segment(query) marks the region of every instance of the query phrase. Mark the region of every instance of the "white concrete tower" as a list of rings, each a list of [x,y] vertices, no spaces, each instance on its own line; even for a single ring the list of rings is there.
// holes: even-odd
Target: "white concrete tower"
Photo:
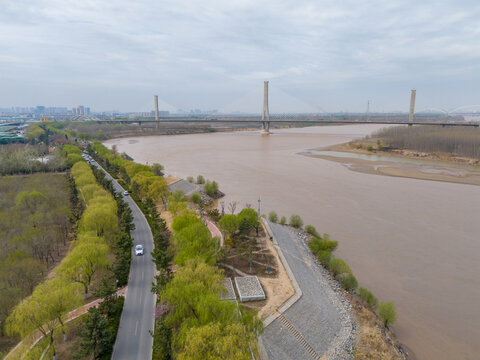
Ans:
[[[155,114],[156,128],[158,128],[159,115],[158,108],[158,95],[154,95]]]
[[[411,123],[413,122],[414,112],[415,105],[416,91],[417,90],[413,89],[411,90],[411,94],[410,107],[409,118],[408,122]]]
[[[264,101],[262,115],[262,127],[261,134],[269,134],[270,121],[269,117],[268,96],[268,81],[264,81]]]

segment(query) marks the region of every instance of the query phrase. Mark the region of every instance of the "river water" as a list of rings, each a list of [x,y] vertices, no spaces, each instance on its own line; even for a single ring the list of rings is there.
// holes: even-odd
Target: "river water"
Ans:
[[[414,353],[418,359],[478,359],[480,332],[480,222],[478,218],[480,206],[480,188],[476,186],[367,174],[351,171],[341,163],[299,155],[301,151],[340,143],[369,134],[381,127],[376,125],[350,125],[277,130],[271,136],[262,136],[255,132],[244,132],[126,138],[107,141],[108,146],[116,144],[119,151],[126,152],[138,162],[149,163],[159,162],[165,166],[167,174],[182,177],[201,174],[218,182],[221,190],[227,194],[223,202],[239,201],[238,209],[248,203],[257,209],[259,197],[262,214],[274,210],[280,215],[300,214],[306,223],[314,225],[321,233],[329,233],[340,244],[335,256],[343,258],[350,264],[361,285],[368,288],[383,301],[395,301],[399,317],[394,329],[398,336]]]

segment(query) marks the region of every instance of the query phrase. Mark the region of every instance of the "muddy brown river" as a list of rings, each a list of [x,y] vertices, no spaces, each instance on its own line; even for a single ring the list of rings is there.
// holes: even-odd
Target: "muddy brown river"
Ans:
[[[367,287],[382,301],[395,301],[398,313],[398,320],[394,327],[399,339],[410,348],[418,359],[478,359],[480,332],[480,211],[480,190],[479,186],[368,174],[352,171],[344,164],[297,154],[302,151],[340,143],[366,135],[380,127],[375,125],[351,125],[277,130],[271,136],[262,136],[255,132],[244,132],[126,138],[107,141],[108,146],[116,144],[119,151],[126,152],[138,162],[149,163],[159,162],[165,166],[167,174],[181,177],[201,175],[216,180],[227,195],[223,202],[239,201],[238,209],[248,203],[257,209],[259,197],[262,214],[274,210],[280,215],[300,214],[307,224],[312,224],[321,232],[328,233],[340,243],[335,255],[343,258],[350,264],[361,286]]]

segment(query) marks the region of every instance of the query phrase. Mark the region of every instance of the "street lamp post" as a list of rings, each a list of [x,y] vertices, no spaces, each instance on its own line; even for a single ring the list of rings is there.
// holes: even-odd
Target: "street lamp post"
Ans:
[[[259,225],[260,213],[261,209],[260,211],[260,206],[261,200],[259,196],[258,203],[258,210],[257,219],[258,217],[257,221],[256,232],[257,237],[258,237]]]

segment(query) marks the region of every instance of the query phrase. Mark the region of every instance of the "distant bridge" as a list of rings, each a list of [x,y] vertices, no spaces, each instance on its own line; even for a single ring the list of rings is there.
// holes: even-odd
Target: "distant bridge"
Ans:
[[[190,123],[205,124],[212,123],[235,124],[261,124],[263,128],[269,129],[271,123],[280,124],[317,125],[337,125],[368,124],[395,125],[425,125],[433,126],[433,125],[445,127],[446,126],[456,126],[479,127],[480,123],[455,121],[445,121],[430,119],[412,121],[397,119],[390,120],[385,118],[376,120],[374,119],[338,119],[332,118],[312,119],[286,118],[284,117],[275,119],[272,115],[268,121],[263,120],[259,118],[215,118],[181,117],[175,117],[163,118],[158,120],[152,119],[128,119],[106,120],[96,120],[97,123],[129,124],[157,123],[155,124],[168,123]]]

